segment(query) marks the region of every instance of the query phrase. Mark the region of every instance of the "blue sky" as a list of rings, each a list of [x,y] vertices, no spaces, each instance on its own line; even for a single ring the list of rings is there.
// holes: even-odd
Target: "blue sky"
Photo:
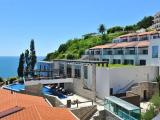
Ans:
[[[140,20],[145,16],[153,15],[160,10],[160,0],[0,0],[0,56],[19,56],[19,54],[29,47],[30,41],[32,38],[35,40],[37,55],[44,56],[48,53],[53,51],[58,48],[61,43],[65,43],[68,40],[72,38],[77,38],[86,33],[93,32],[97,32],[98,25],[102,23],[105,24],[107,28],[117,25],[123,26],[135,23]]]

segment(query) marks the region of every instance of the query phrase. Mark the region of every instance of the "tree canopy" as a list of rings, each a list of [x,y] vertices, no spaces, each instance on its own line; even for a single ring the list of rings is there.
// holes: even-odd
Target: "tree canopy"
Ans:
[[[17,71],[19,77],[23,77],[24,75],[24,67],[25,59],[24,54],[23,52],[20,56],[19,61],[19,65]]]
[[[144,17],[142,20],[137,23],[137,29],[145,28],[145,29],[149,27],[153,24],[153,19],[155,19],[151,16],[147,16],[149,17]]]
[[[103,35],[105,33],[106,29],[104,24],[100,24],[99,29],[98,27],[98,32],[102,34]]]
[[[116,27],[112,27],[107,30],[107,33],[113,33],[123,31],[124,28],[120,26],[114,26]]]

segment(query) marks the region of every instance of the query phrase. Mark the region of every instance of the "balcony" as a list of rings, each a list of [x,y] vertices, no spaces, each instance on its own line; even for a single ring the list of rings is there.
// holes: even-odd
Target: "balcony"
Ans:
[[[148,39],[150,38],[146,36],[144,37],[140,37],[139,40],[140,41],[150,40]]]
[[[153,36],[153,39],[159,39],[160,37],[160,36]]]
[[[134,41],[138,41],[138,40],[137,36],[136,38],[130,38],[130,42]]]

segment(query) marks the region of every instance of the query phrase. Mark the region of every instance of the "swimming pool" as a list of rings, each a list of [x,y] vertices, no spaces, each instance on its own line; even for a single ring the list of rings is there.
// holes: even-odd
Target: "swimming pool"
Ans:
[[[15,84],[12,84],[2,87],[9,90],[12,90],[18,92],[22,90],[25,90],[25,85],[24,84],[16,83],[18,84],[14,83]]]
[[[57,96],[61,99],[66,98],[66,96],[65,95],[61,93],[56,91],[55,89],[51,89],[48,87],[44,86],[41,91],[43,94],[47,94]],[[12,90],[18,92],[22,90],[25,90],[25,85],[23,84],[17,83],[13,83],[15,84],[11,84],[3,87],[5,89]]]
[[[61,99],[67,98],[65,94],[64,96],[64,94],[59,92],[52,88],[52,89],[46,86],[45,85],[42,89],[42,93],[52,95],[57,96]]]

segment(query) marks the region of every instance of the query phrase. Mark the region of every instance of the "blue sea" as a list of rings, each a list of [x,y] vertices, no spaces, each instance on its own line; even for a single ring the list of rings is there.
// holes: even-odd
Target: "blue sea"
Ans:
[[[0,56],[0,77],[5,78],[7,78],[17,76],[17,70],[19,62],[19,57],[13,56],[15,57],[11,56],[13,57],[7,56],[8,57],[4,56],[6,57]],[[37,61],[43,60],[45,58],[43,57],[37,57]]]

